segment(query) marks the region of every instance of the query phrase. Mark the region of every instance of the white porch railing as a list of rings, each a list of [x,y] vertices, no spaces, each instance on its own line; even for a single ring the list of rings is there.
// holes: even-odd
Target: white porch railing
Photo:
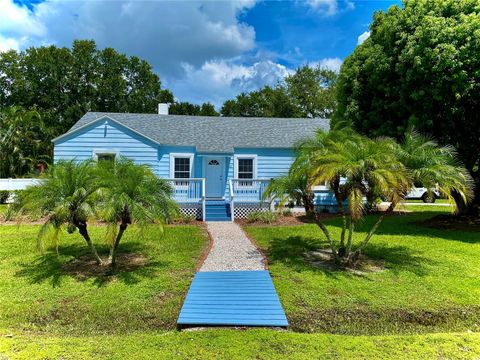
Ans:
[[[233,189],[233,196],[237,202],[261,202],[263,194],[266,188],[270,181],[269,179],[232,179]]]
[[[166,179],[171,185],[174,190],[174,199],[179,202],[189,202],[187,203],[199,202],[204,196],[204,178],[186,178],[184,179]]]

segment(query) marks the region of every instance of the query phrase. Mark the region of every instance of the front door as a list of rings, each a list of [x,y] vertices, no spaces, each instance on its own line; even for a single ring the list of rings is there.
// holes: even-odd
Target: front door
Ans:
[[[207,157],[209,158],[205,158],[205,189],[207,197],[223,197],[225,189],[224,174],[224,158],[218,157],[213,158]]]

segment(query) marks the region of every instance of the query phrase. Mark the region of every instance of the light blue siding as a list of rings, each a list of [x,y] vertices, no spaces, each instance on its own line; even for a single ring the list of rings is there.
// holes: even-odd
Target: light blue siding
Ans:
[[[54,148],[54,161],[75,159],[80,160],[92,159],[94,150],[105,150],[117,152],[121,155],[132,159],[137,163],[150,165],[153,171],[158,174],[158,145],[153,142],[122,126],[114,122],[102,119],[83,129],[61,139],[56,142]]]
[[[172,153],[179,154],[194,154],[192,177],[199,178],[204,177],[203,170],[203,163],[205,154],[197,154],[194,146],[162,146],[107,118],[102,118],[88,126],[62,138],[55,142],[54,153],[54,161],[74,159],[80,160],[91,159],[94,151],[111,151],[132,159],[137,163],[149,165],[156,174],[163,178],[171,178],[170,166]],[[278,177],[287,173],[294,160],[294,153],[292,149],[241,148],[243,149],[235,149],[234,154],[218,154],[225,162],[225,187],[224,191],[225,199],[229,200],[229,186],[228,179],[234,178],[234,155],[255,155],[257,160],[256,167],[257,171],[256,178],[263,179],[269,179]],[[315,201],[317,205],[325,205],[331,208],[335,207],[335,201],[330,192],[317,193]],[[218,155],[208,154],[214,156]]]
[[[235,149],[235,155],[248,154],[257,154],[257,178],[264,179],[268,179],[278,177],[287,173],[294,160],[294,153],[292,149],[271,149],[254,148],[250,149]],[[234,164],[232,160],[231,165],[231,173],[233,177]]]
[[[193,167],[193,177],[202,177],[197,173],[198,169],[198,164],[196,163],[201,163],[201,158],[195,155],[195,147],[164,146],[159,146],[158,157],[159,158],[158,165],[158,176],[165,178],[170,178],[170,160],[171,154],[183,153],[188,154],[194,154]],[[200,170],[201,173],[201,167]]]

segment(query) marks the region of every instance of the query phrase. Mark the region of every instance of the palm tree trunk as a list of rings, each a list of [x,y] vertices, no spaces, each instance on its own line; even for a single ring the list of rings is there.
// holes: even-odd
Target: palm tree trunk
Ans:
[[[335,250],[334,242],[330,234],[330,233],[323,222],[321,221],[320,217],[316,212],[315,214],[315,221],[316,223],[320,228],[325,235],[329,243],[335,262],[338,258],[338,254],[336,248]]]
[[[102,265],[102,261],[97,252],[95,247],[92,242],[88,233],[87,227],[87,223],[81,223],[76,225],[79,230],[79,232],[83,237],[86,241],[90,250],[94,257],[96,261],[97,265]]]
[[[128,225],[129,224],[124,223],[120,223],[119,231],[113,244],[110,250],[109,259],[112,268],[115,268],[116,264],[116,252],[118,248],[121,239]]]
[[[354,229],[354,223],[352,219],[350,217],[349,226],[349,233],[347,243],[346,254],[347,258],[350,254],[352,246],[352,241]]]
[[[338,250],[338,257],[342,257],[346,256],[345,237],[347,226],[347,220],[343,204],[339,190],[339,185],[340,181],[338,177],[332,184],[331,184],[334,191],[334,195],[337,203],[338,211],[342,218],[342,229],[340,239],[340,246]]]
[[[305,211],[307,216],[312,216],[312,215],[314,212],[314,194],[309,193],[305,193],[302,195],[302,199],[304,206]]]
[[[356,261],[360,255],[362,251],[366,246],[371,238],[374,234],[380,225],[383,221],[385,217],[393,211],[396,205],[393,201],[389,207],[379,218],[356,250],[349,256],[349,261]]]

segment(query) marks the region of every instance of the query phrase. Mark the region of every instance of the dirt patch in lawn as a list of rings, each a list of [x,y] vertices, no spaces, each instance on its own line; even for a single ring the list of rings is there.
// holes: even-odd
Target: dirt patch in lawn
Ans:
[[[353,265],[341,264],[334,262],[331,249],[327,248],[313,251],[308,251],[304,253],[304,258],[305,262],[314,267],[320,268],[331,271],[343,271],[351,273],[355,275],[362,276],[371,273],[376,273],[386,271],[384,260],[376,260],[370,259],[363,255],[361,255],[358,261]]]
[[[442,214],[421,222],[419,224],[426,227],[438,229],[452,230],[471,231],[476,232],[480,231],[480,216],[457,216],[450,214]]]
[[[63,272],[72,276],[81,281],[91,278],[107,277],[119,273],[129,272],[145,266],[148,264],[148,260],[144,255],[136,253],[129,253],[125,254],[117,254],[117,263],[115,271],[113,273],[107,257],[102,257],[103,265],[97,265],[94,259],[89,254],[72,260],[64,264],[62,267]]]
[[[294,314],[288,314],[291,330],[302,332],[321,332],[348,335],[377,335],[440,332],[458,332],[471,331],[476,332],[480,330],[480,306],[447,306],[438,309],[400,308],[373,309],[361,304],[355,305],[349,308],[340,307],[324,308],[312,307],[306,304],[301,298],[295,302],[299,308]]]

